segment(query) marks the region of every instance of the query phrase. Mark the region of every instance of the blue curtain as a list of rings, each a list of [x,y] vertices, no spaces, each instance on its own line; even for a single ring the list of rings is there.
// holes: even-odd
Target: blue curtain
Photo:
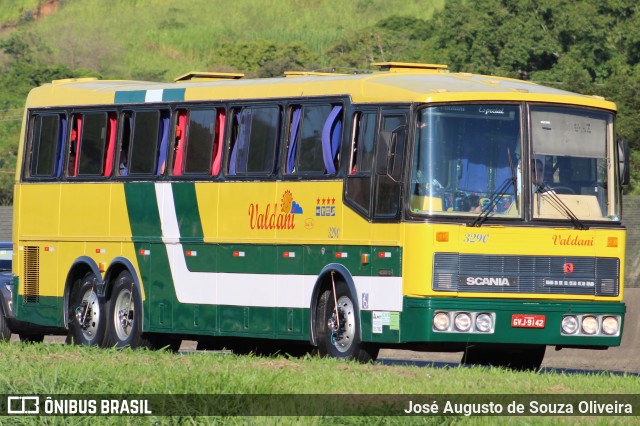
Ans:
[[[60,125],[58,139],[58,145],[56,154],[55,175],[57,177],[61,176],[63,168],[64,159],[63,150],[65,138],[66,138],[67,120],[65,116],[60,116]]]
[[[289,174],[295,172],[295,159],[297,147],[300,120],[301,118],[302,108],[299,107],[294,109],[292,123],[290,131],[289,144],[287,156],[286,171]]]
[[[161,175],[164,171],[167,156],[167,152],[169,129],[169,116],[168,112],[162,112],[161,123],[161,130],[160,134],[161,136],[156,175]]]
[[[340,145],[342,129],[342,119],[340,115],[342,108],[341,104],[334,106],[325,123],[322,134],[322,141],[323,159],[327,175],[336,173],[334,162]]]

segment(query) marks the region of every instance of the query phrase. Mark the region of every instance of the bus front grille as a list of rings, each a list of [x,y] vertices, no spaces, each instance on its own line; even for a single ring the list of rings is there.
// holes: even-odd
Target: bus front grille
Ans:
[[[492,255],[449,253],[434,253],[433,290],[440,291],[505,293],[524,293],[558,295],[564,294],[579,295],[614,296],[619,294],[620,279],[619,274],[620,267],[618,258],[606,258],[571,256],[538,256]]]

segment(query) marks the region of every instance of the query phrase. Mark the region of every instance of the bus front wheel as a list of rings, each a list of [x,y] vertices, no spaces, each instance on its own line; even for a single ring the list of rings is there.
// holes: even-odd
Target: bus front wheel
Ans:
[[[378,350],[376,347],[367,345],[360,341],[359,322],[354,303],[347,286],[344,282],[339,281],[335,283],[335,295],[331,288],[324,291],[319,298],[316,310],[316,334],[318,346],[318,353],[322,356],[330,356],[336,358],[352,359],[362,362],[368,362],[376,359]]]
[[[114,284],[110,299],[108,313],[108,321],[109,325],[104,347],[127,347],[136,348],[141,346],[145,346],[142,336],[141,324],[142,322],[142,303],[138,288],[136,286],[131,275],[128,271],[123,271],[118,276]]]
[[[71,293],[69,315],[71,319],[70,333],[74,343],[89,346],[98,345],[102,344],[104,338],[106,326],[106,322],[104,306],[99,299],[95,290],[95,284],[97,280],[95,274],[90,272],[81,279],[77,280]]]

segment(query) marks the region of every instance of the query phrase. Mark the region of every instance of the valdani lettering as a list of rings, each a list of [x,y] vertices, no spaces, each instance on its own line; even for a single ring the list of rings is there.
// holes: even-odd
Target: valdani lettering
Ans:
[[[554,245],[569,246],[594,246],[594,237],[586,238],[581,238],[577,235],[573,235],[565,236],[557,234],[552,237]]]
[[[295,229],[295,214],[278,212],[277,203],[271,204],[267,204],[266,207],[261,210],[258,202],[250,204],[248,213],[250,220],[250,229],[267,230],[275,229],[280,230],[291,230]]]

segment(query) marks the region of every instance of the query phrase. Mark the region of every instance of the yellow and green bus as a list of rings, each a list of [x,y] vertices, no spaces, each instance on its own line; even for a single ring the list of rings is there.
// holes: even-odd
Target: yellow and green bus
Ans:
[[[242,352],[268,346],[290,351],[311,349],[322,355],[366,361],[376,357],[380,347],[463,352],[463,362],[538,369],[547,345],[563,348],[604,348],[620,345],[625,309],[623,301],[625,233],[621,220],[621,188],[628,176],[627,148],[615,135],[616,105],[599,97],[581,95],[518,80],[448,71],[445,65],[386,62],[375,64],[380,70],[368,74],[286,73],[283,78],[245,79],[242,74],[188,73],[169,83],[75,79],[55,81],[32,90],[28,96],[19,148],[14,200],[14,279],[3,293],[4,320],[24,339],[40,341],[46,334],[66,335],[75,343],[108,347],[179,346],[182,339],[196,340],[200,348],[228,347]]]

